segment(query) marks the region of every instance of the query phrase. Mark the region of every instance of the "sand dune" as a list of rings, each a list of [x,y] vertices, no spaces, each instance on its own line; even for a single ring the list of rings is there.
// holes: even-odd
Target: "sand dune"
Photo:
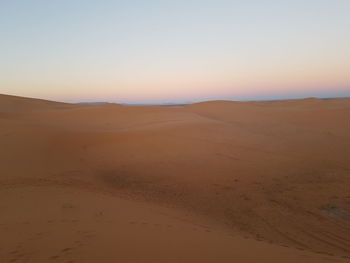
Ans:
[[[0,231],[0,262],[145,262],[350,262],[350,99],[337,99],[325,100],[313,99],[267,102],[248,102],[214,101],[182,106],[163,107],[159,106],[79,105],[0,95]]]

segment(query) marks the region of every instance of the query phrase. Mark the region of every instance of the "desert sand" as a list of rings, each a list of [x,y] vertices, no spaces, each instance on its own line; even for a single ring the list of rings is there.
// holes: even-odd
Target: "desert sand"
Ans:
[[[124,106],[115,104],[95,105],[69,104],[4,95],[0,95],[0,262],[65,262],[265,262],[350,262],[350,99],[312,99],[260,102],[212,101],[183,106]]]

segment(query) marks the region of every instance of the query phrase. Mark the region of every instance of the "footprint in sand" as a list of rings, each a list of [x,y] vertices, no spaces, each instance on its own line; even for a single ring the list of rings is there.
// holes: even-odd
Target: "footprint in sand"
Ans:
[[[69,247],[67,248],[65,248],[61,250],[61,252],[66,253],[67,252],[69,252],[74,249]]]
[[[50,260],[54,260],[58,259],[67,255],[69,255],[69,253],[74,249],[70,247],[65,248],[61,249],[61,250],[58,254],[54,255],[49,258]]]
[[[61,257],[59,255],[55,255],[53,256],[52,256],[48,259],[53,260],[55,260]]]
[[[18,250],[14,250],[9,253],[11,258],[10,262],[15,262],[23,258],[26,254],[27,253],[24,253],[17,249]]]
[[[76,247],[80,247],[84,246],[83,242],[79,240],[78,240],[74,242],[76,245]]]

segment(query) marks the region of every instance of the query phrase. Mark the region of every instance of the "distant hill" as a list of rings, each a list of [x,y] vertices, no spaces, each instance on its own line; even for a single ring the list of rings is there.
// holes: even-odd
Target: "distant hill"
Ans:
[[[91,105],[107,104],[111,104],[108,102],[79,102],[75,104]]]

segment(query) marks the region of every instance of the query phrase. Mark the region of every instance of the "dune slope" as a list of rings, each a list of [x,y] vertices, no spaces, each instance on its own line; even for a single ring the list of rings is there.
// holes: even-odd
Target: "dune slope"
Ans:
[[[270,102],[247,102],[215,101],[175,107],[103,105],[74,105],[1,95],[0,100],[0,201],[1,256],[5,261],[48,262],[48,258],[56,262],[114,262],[118,257],[124,262],[229,262],[236,259],[240,262],[325,262],[330,260],[349,262],[350,252],[350,124],[350,99],[317,100],[312,99]]]

